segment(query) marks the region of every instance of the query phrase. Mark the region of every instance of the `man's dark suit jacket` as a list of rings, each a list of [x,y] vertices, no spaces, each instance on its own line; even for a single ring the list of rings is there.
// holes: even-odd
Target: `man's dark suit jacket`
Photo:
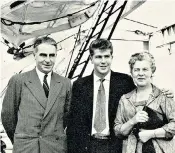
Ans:
[[[76,80],[73,85],[72,92],[72,98],[70,110],[70,115],[68,127],[67,131],[68,141],[68,152],[71,153],[84,153],[88,152],[90,144],[91,134],[92,125],[93,105],[93,73],[92,75]],[[120,73],[116,72],[111,72],[110,84],[109,103],[108,112],[109,110],[109,119],[110,137],[112,140],[116,142],[116,148],[120,153],[121,149],[121,140],[115,137],[114,130],[113,132],[114,121],[116,114],[118,103],[122,95],[127,93],[134,89],[136,87],[135,86],[131,77],[125,74]]]

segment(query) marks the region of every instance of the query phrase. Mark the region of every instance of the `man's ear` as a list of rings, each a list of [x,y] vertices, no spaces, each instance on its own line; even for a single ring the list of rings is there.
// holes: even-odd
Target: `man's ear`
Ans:
[[[33,50],[33,56],[35,57],[36,54]]]
[[[36,60],[36,51],[33,51],[33,55]]]
[[[92,65],[93,63],[93,58],[90,54],[90,58]]]

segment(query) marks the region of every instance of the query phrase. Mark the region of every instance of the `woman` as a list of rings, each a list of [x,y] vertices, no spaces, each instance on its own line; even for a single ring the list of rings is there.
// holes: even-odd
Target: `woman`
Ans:
[[[137,87],[136,89],[131,92],[127,94],[122,96],[120,100],[115,122],[114,128],[116,136],[123,138],[123,153],[175,153],[175,141],[173,137],[175,133],[175,102],[171,98],[167,98],[162,92],[162,91],[152,84],[152,77],[156,69],[154,57],[150,53],[146,52],[138,53],[131,56],[131,58],[129,62],[131,74],[134,81]]]

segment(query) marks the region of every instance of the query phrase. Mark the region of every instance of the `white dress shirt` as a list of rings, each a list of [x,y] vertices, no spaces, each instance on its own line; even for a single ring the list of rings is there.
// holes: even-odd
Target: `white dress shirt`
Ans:
[[[36,66],[36,71],[38,76],[41,83],[41,85],[43,85],[43,81],[44,79],[45,73],[42,73],[41,70],[40,72]],[[51,77],[51,73],[53,72],[50,72],[46,75],[48,75],[46,79],[49,87],[50,88]]]
[[[109,129],[109,119],[108,112],[109,96],[109,92],[110,82],[111,70],[105,77],[103,83],[105,91],[106,101],[105,113],[106,117],[106,127],[101,133],[102,135],[107,136],[110,134]],[[92,131],[91,135],[95,134],[97,133],[94,127],[94,123],[95,115],[96,107],[97,95],[100,84],[100,79],[102,78],[100,78],[94,74],[94,89],[93,104],[93,111],[92,126]]]

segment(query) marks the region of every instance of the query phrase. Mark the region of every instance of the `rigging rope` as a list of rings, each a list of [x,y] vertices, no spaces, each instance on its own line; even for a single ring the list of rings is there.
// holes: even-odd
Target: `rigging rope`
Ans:
[[[80,38],[81,26],[82,25],[80,25],[77,35],[74,45],[74,46],[72,50],[72,52],[68,65],[65,76],[66,78],[70,65],[70,63],[72,59],[75,48],[77,43]]]

